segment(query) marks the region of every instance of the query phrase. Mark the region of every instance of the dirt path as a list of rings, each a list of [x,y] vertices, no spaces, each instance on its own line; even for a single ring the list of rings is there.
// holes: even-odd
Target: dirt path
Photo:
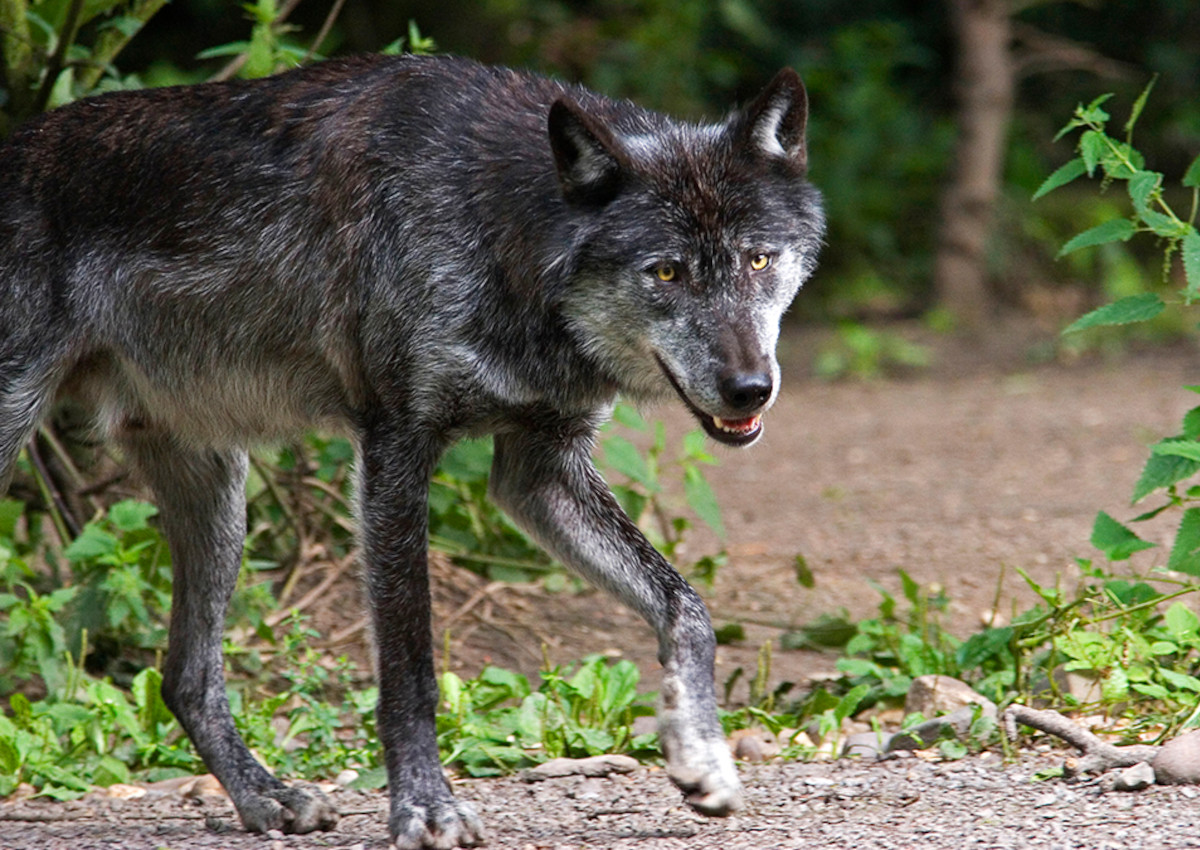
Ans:
[[[897,567],[923,584],[940,583],[951,600],[951,625],[962,634],[976,627],[1000,586],[1001,612],[1029,602],[1029,594],[1013,568],[1026,568],[1038,581],[1071,580],[1075,556],[1091,557],[1088,536],[1097,509],[1129,518],[1128,497],[1151,441],[1172,431],[1196,398],[1179,387],[1195,380],[1195,354],[1180,351],[1070,367],[957,369],[951,361],[926,377],[874,384],[822,384],[803,379],[804,348],[784,349],[787,387],[769,418],[763,443],[749,452],[726,452],[710,477],[725,509],[731,563],[721,571],[709,600],[716,622],[744,622],[748,639],[719,653],[719,680],[741,664],[751,670],[759,643],[820,615],[845,608],[853,618],[872,615],[880,599],[868,578],[898,594]],[[912,759],[878,764],[744,766],[750,808],[742,817],[707,822],[686,810],[659,770],[642,769],[629,777],[600,780],[566,779],[530,786],[516,779],[463,782],[461,794],[478,802],[490,827],[494,848],[928,848],[1198,848],[1196,789],[1153,788],[1135,795],[1101,794],[1086,786],[1032,783],[1031,773],[1061,759],[1045,756],[1007,767],[980,757],[938,766]],[[146,800],[0,805],[0,847],[9,850],[385,847],[384,797],[338,792],[344,823],[331,835],[266,840],[240,833],[225,801]],[[653,637],[637,619],[592,592],[549,594],[537,587],[487,587],[443,568],[439,596],[442,613],[456,611],[451,666],[471,676],[488,660],[534,673],[541,662],[540,643],[557,662],[603,650],[637,660],[649,688],[657,679]],[[795,681],[832,666],[832,656],[775,650],[773,678]],[[802,552],[818,581],[811,591],[797,585],[791,564]],[[690,425],[677,411],[664,411],[676,432]],[[692,555],[716,545],[697,534]]]

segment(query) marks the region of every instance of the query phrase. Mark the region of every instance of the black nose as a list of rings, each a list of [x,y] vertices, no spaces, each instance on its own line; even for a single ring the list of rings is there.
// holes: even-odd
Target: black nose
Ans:
[[[749,412],[760,408],[770,399],[773,387],[770,373],[733,373],[721,379],[719,389],[722,398],[729,407],[739,412]]]

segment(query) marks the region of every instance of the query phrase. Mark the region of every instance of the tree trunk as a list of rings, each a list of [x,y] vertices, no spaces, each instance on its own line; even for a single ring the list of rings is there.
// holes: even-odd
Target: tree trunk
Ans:
[[[1014,100],[1014,69],[1010,54],[1011,28],[1009,0],[947,0],[958,49],[955,85],[959,103],[958,132],[952,178],[944,190],[941,203],[941,222],[934,273],[936,293],[942,306],[949,310],[966,330],[975,330],[984,325],[992,300],[987,284],[987,249],[995,201],[1000,189],[1005,155],[1006,135]]]

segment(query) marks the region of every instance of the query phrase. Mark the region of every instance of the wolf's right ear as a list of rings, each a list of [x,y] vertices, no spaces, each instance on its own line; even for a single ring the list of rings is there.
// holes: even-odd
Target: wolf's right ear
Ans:
[[[807,169],[806,129],[808,112],[807,93],[799,74],[791,68],[783,68],[773,79],[752,104],[747,107],[741,116],[742,121],[738,138],[740,145],[758,155],[782,160],[792,169],[802,175]]]
[[[621,180],[622,168],[619,144],[603,124],[594,119],[567,98],[560,98],[551,107],[548,120],[548,134],[564,196],[569,201],[575,203],[602,205],[616,195]]]

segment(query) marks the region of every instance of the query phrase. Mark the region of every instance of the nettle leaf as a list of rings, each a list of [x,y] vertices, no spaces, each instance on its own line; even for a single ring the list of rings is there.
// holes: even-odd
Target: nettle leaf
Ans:
[[[1081,106],[1076,109],[1079,118],[1086,123],[1099,123],[1103,124],[1109,120],[1110,115],[1100,106],[1113,97],[1115,93],[1107,93],[1097,97],[1086,107]]]
[[[685,470],[684,481],[685,498],[692,510],[721,538],[725,538],[725,530],[721,515],[720,507],[715,495],[700,469],[689,465]]]
[[[1200,442],[1191,439],[1177,438],[1171,438],[1159,442],[1152,447],[1152,453],[1156,455],[1165,455],[1183,458],[1194,461],[1200,461]]]
[[[1200,407],[1195,407],[1188,411],[1183,418],[1183,437],[1188,440],[1195,440],[1200,439]]]
[[[1200,154],[1192,162],[1186,171],[1182,181],[1183,186],[1188,187],[1200,187]]]
[[[1086,164],[1081,157],[1076,157],[1053,172],[1039,187],[1032,197],[1032,200],[1036,200],[1050,192],[1073,181],[1087,172]]]
[[[1156,544],[1143,540],[1125,526],[1101,510],[1096,517],[1091,538],[1092,545],[1103,552],[1110,561],[1126,560],[1135,552],[1155,547]]]
[[[1143,169],[1145,163],[1143,155],[1127,143],[1108,140],[1112,144],[1107,144],[1101,159],[1101,164],[1107,176],[1114,179],[1130,179],[1137,173]]]
[[[1189,508],[1184,513],[1167,563],[1168,569],[1192,575],[1200,576],[1200,508]]]
[[[1150,171],[1140,170],[1131,176],[1128,183],[1128,190],[1136,210],[1141,214],[1146,211],[1154,193],[1160,187],[1163,177],[1161,173]]]
[[[1182,222],[1165,214],[1148,209],[1139,210],[1139,215],[1142,220],[1156,235],[1174,239],[1182,237],[1189,226]]]
[[[1063,330],[1064,334],[1077,332],[1089,328],[1100,326],[1121,325],[1149,320],[1157,316],[1165,308],[1165,304],[1157,294],[1151,293],[1142,294],[1126,297],[1086,314]]]
[[[1119,241],[1128,241],[1136,232],[1136,226],[1130,219],[1120,218],[1104,222],[1077,235],[1064,244],[1056,256],[1060,258],[1082,248],[1094,246]]]
[[[1140,94],[1133,104],[1129,118],[1124,126],[1124,130],[1127,136],[1131,134],[1146,105],[1149,96],[1158,78],[1156,73]]]
[[[1168,487],[1190,477],[1200,471],[1200,461],[1192,460],[1176,455],[1152,453],[1146,463],[1132,495],[1132,503],[1136,503],[1158,489]]]
[[[1183,640],[1195,637],[1200,630],[1200,618],[1185,604],[1181,602],[1176,602],[1164,613],[1164,622],[1169,632],[1178,640]]]
[[[1097,166],[1107,150],[1106,137],[1103,133],[1093,130],[1089,130],[1080,135],[1079,150],[1089,176],[1093,175]]]

